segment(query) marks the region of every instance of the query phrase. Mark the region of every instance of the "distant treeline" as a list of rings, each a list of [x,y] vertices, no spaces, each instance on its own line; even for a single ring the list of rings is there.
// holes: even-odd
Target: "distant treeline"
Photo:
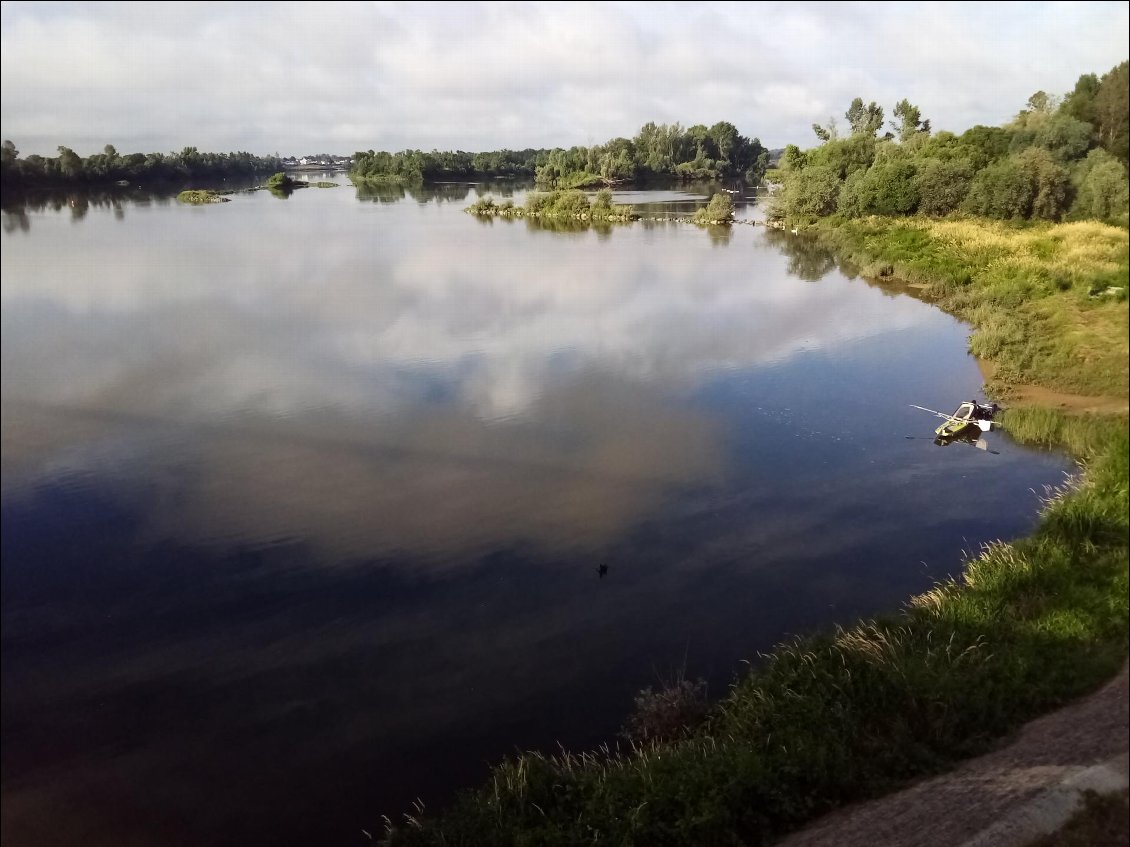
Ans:
[[[282,170],[278,157],[260,157],[244,152],[220,153],[201,153],[194,147],[187,147],[178,153],[145,153],[119,154],[113,145],[106,145],[102,153],[81,157],[72,149],[60,145],[56,158],[33,155],[22,158],[12,141],[5,140],[0,148],[0,177],[5,188],[12,187],[95,185],[124,180],[132,182],[174,182],[203,178],[247,177]]]
[[[429,153],[412,149],[393,153],[370,150],[353,153],[350,177],[359,182],[395,182],[410,184],[449,179],[462,179],[475,177],[518,178],[533,178],[539,160],[543,161],[550,151],[535,149],[528,149],[517,151],[507,150],[473,153],[462,151],[433,151]]]
[[[847,127],[842,137],[835,121],[812,127],[824,144],[804,152],[791,144],[782,155],[776,179],[781,183],[770,215],[793,220],[838,214],[853,218],[871,215],[944,215],[957,211],[996,219],[1117,219],[1127,214],[1127,165],[1130,148],[1130,109],[1128,105],[1128,65],[1125,61],[1100,78],[1093,74],[1081,75],[1073,91],[1059,99],[1039,90],[1012,121],[1001,127],[976,126],[960,135],[942,131],[934,134],[918,108],[904,99],[895,106],[889,132],[879,136],[884,127],[883,108],[857,97],[845,114]]]
[[[706,180],[741,179],[754,184],[764,175],[770,155],[757,138],[749,140],[727,121],[710,126],[696,125],[685,129],[677,123],[671,125],[648,123],[632,138],[615,138],[602,145],[547,149],[505,150],[475,153],[408,150],[395,153],[368,151],[354,153],[351,177],[360,182],[400,181],[406,183],[468,177],[531,177],[547,188],[565,188],[664,179]]]

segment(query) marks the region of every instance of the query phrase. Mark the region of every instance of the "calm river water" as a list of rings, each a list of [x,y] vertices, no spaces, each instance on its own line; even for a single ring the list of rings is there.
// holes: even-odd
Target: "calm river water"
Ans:
[[[739,225],[730,233],[646,222],[603,231],[555,232],[463,214],[481,188],[449,184],[424,193],[360,192],[346,185],[278,198],[261,191],[202,209],[126,192],[113,202],[64,201],[5,212],[2,251],[2,814],[5,845],[360,844],[419,797],[431,808],[486,776],[488,763],[520,748],[589,747],[614,738],[636,692],[683,667],[720,696],[743,661],[792,634],[890,609],[961,567],[962,552],[1029,529],[1044,485],[1060,483],[1069,462],[989,434],[990,450],[932,444],[934,420],[908,403],[948,410],[978,394],[982,379],[966,348],[967,327],[907,294],[847,276],[802,237]],[[691,209],[706,198],[687,192],[630,192],[627,199],[653,210]]]

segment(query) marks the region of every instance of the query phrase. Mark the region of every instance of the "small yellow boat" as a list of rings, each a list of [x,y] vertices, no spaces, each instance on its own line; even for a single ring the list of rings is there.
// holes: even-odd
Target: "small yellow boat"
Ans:
[[[946,440],[969,434],[975,429],[981,432],[990,432],[995,414],[1000,410],[996,403],[979,403],[975,401],[965,401],[951,414],[946,414],[912,404],[912,407],[927,411],[946,420],[934,430],[938,439]]]

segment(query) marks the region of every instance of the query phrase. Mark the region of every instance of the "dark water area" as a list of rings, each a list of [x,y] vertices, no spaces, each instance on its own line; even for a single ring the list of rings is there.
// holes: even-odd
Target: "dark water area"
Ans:
[[[789,636],[893,608],[961,567],[963,552],[1030,529],[1045,485],[1060,483],[1071,463],[990,433],[989,450],[932,444],[933,419],[908,404],[951,409],[981,389],[965,326],[903,291],[852,278],[804,238],[743,225],[725,233],[658,222],[558,232],[523,221],[477,220],[461,210],[483,192],[522,200],[520,187],[449,184],[424,188],[304,189],[283,200],[262,190],[203,208],[148,195],[87,198],[81,215],[69,201],[4,208],[2,279],[2,618],[2,834],[5,845],[360,844],[420,798],[435,809],[515,749],[587,748],[614,739],[637,691],[682,667],[720,697],[743,663]],[[706,200],[694,191],[623,192],[642,212],[683,213]]]

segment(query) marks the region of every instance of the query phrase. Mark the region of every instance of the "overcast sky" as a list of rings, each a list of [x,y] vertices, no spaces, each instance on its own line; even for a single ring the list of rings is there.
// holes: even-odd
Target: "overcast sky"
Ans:
[[[112,142],[121,152],[174,151],[190,145],[205,150],[292,154],[402,148],[479,150],[601,143],[615,136],[632,136],[645,121],[711,124],[726,119],[770,147],[816,142],[809,125],[842,115],[854,95],[878,101],[888,112],[902,96],[919,105],[936,129],[963,130],[978,123],[998,124],[1014,115],[1036,89],[1062,95],[1083,72],[1103,73],[1127,57],[1130,31],[1127,2],[1049,3],[455,3],[2,3],[0,132],[26,154],[52,155],[61,143],[87,155]]]

